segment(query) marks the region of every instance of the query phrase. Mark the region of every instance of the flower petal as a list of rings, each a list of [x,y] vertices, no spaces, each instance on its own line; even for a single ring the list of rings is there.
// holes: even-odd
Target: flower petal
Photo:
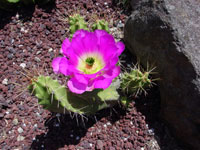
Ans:
[[[96,78],[94,82],[94,88],[98,88],[105,89],[109,87],[112,82],[112,79],[103,77],[104,76],[99,76],[101,77]]]
[[[115,66],[114,68],[107,69],[109,70],[105,72],[103,76],[106,78],[114,79],[115,78],[120,74],[120,67],[119,66]]]
[[[109,60],[114,56],[115,56],[117,51],[117,47],[115,43],[114,38],[110,35],[105,35],[101,37],[100,42],[99,48],[101,53],[102,53],[104,58],[105,62]]]
[[[70,50],[74,52],[72,53],[74,53],[79,56],[80,56],[85,52],[85,48],[83,42],[83,37],[80,36],[82,35],[79,35],[75,36],[73,39],[72,37],[71,45],[71,49]]]
[[[68,62],[67,58],[63,57],[62,58],[60,61],[59,66],[59,72],[60,72],[65,75],[69,75],[68,72]]]
[[[87,85],[79,82],[76,78],[71,78],[67,83],[68,86],[71,92],[75,93],[80,94],[84,93],[86,90]]]
[[[93,51],[97,51],[98,49],[97,45],[98,47],[97,42],[97,38],[95,34],[91,32],[90,32],[87,34],[88,35],[83,38],[83,42],[85,50],[86,53],[93,52]]]
[[[94,80],[93,80],[89,81],[89,82],[87,86],[86,91],[92,91],[94,88]]]
[[[100,44],[100,40],[102,36],[107,35],[109,34],[104,30],[95,30],[95,32],[94,32],[98,40],[98,42],[96,43]]]
[[[75,64],[71,64],[71,60],[70,62],[66,57],[62,57],[61,61],[60,59],[59,68],[59,72],[67,76],[71,75],[75,73],[79,73],[79,71],[75,68],[77,67],[73,65]]]
[[[54,58],[52,64],[53,70],[55,73],[59,73],[59,65],[62,58],[63,57],[56,57],[58,58]]]
[[[126,46],[122,43],[124,42],[117,42],[116,45],[118,49],[117,52],[117,56],[120,56],[123,51],[124,51],[125,47]]]
[[[78,30],[73,34],[73,38],[77,37],[75,36],[84,37],[88,32],[88,31],[81,29],[79,30]]]
[[[62,46],[60,50],[60,52],[66,56],[68,56],[67,50],[68,50],[71,44],[68,38],[67,38],[63,41]]]
[[[74,73],[74,78],[81,83],[86,84],[88,84],[89,79],[83,75],[81,74],[77,74],[79,73],[75,74]]]

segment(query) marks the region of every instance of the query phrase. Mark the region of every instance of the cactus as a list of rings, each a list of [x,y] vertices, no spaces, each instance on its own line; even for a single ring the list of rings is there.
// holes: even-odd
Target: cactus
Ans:
[[[139,67],[137,68],[135,68],[131,69],[130,73],[126,72],[122,75],[122,81],[121,85],[122,91],[128,93],[128,94],[132,94],[136,96],[142,92],[143,90],[146,94],[145,88],[150,87],[152,85],[152,81],[149,77],[149,76],[152,72],[153,69],[149,71],[143,72],[141,71]]]
[[[129,99],[125,96],[122,96],[120,101],[122,105],[128,108],[129,107],[131,102],[133,101]]]
[[[111,86],[105,90],[96,89],[91,92],[86,92],[80,95],[75,94],[70,92],[65,86],[60,85],[58,81],[52,79],[48,76],[40,76],[33,78],[30,86],[29,84],[29,88],[30,92],[34,94],[38,99],[38,103],[40,104],[46,109],[53,112],[63,113],[72,112],[80,114],[84,114],[88,115],[93,114],[100,110],[111,106],[117,103],[118,99],[119,99],[119,95],[116,90],[116,86]]]
[[[87,24],[84,19],[84,18],[79,15],[80,14],[76,14],[74,15],[69,17],[69,21],[70,29],[69,27],[70,31],[70,37],[72,37],[75,32],[80,29],[88,30],[87,25]]]
[[[106,31],[109,32],[108,22],[104,20],[97,20],[96,23],[95,22],[92,26],[92,29],[93,31],[97,29],[101,29]]]

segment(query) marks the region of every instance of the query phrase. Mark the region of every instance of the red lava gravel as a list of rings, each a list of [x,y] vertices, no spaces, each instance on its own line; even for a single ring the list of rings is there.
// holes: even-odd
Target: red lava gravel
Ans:
[[[55,4],[50,5],[40,8],[37,6],[33,8],[23,8],[15,12],[4,12],[0,9],[0,149],[5,150],[26,150],[30,149],[37,150],[72,150],[77,149],[118,150],[126,149],[135,150],[153,150],[164,149],[169,150],[174,149],[174,144],[177,149],[176,144],[167,129],[159,118],[159,91],[157,87],[150,89],[146,97],[142,96],[133,102],[127,111],[120,106],[100,111],[94,116],[84,117],[73,115],[75,116],[51,113],[37,104],[37,99],[32,96],[25,88],[29,81],[24,77],[27,74],[23,68],[27,70],[33,75],[42,70],[45,74],[49,73],[53,77],[51,62],[54,57],[58,56],[62,41],[69,36],[69,27],[67,18],[74,13],[80,13],[91,24],[94,20],[103,18],[108,21],[111,29],[111,32],[115,37],[117,41],[123,38],[123,28],[125,20],[127,16],[121,5],[113,5],[111,0],[84,0],[80,1],[76,0],[56,0]],[[128,52],[125,52],[122,57],[130,56]],[[60,77],[62,81],[64,77]]]

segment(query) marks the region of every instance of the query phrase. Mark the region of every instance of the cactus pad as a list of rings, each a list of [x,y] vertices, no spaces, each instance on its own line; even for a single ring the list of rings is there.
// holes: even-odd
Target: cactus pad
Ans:
[[[40,104],[46,109],[53,112],[64,113],[68,112],[72,112],[80,114],[84,114],[88,115],[93,114],[100,110],[111,106],[117,103],[119,96],[118,92],[116,91],[116,87],[112,86],[111,86],[105,90],[96,89],[91,92],[86,92],[82,94],[76,94],[72,93],[64,86],[60,85],[58,81],[52,79],[48,76],[39,76],[32,80],[32,84],[29,86],[30,92],[32,92],[38,99],[38,103]]]

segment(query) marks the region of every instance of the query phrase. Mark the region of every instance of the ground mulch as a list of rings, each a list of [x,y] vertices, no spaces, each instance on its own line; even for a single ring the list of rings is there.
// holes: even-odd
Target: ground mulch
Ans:
[[[148,91],[148,95],[137,98],[130,97],[134,100],[128,109],[124,109],[122,106],[118,105],[108,109],[102,110],[95,115],[91,116],[68,115],[52,113],[44,109],[37,104],[37,99],[30,94],[26,89],[29,82],[28,76],[26,78],[27,71],[33,75],[38,73],[55,76],[52,71],[51,64],[54,57],[58,56],[62,41],[69,36],[68,16],[77,12],[86,18],[90,25],[97,19],[104,19],[108,21],[112,33],[116,40],[122,40],[124,23],[129,13],[125,10],[123,5],[118,3],[114,5],[111,0],[85,0],[81,1],[69,0],[56,0],[55,4],[39,7],[21,8],[13,12],[5,12],[0,9],[0,149],[5,150],[26,150],[30,149],[37,150],[51,150],[62,149],[68,150],[81,149],[85,150],[89,149],[122,150],[126,149],[135,150],[166,150],[179,149],[175,141],[164,124],[159,118],[160,107],[160,97],[158,87],[154,86],[155,87]],[[121,57],[121,59],[134,59],[126,50]],[[63,76],[58,76],[61,81],[65,80]]]

